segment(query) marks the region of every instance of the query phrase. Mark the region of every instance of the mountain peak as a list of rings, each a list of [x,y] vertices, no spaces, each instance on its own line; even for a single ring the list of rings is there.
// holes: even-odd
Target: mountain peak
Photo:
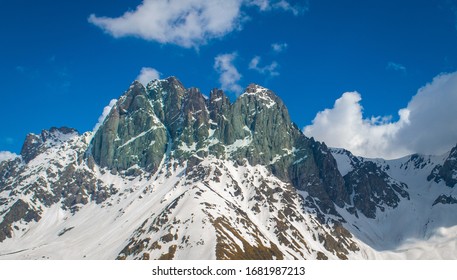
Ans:
[[[267,97],[276,96],[272,91],[268,89],[257,84],[252,83],[250,84],[249,84],[245,91],[242,95],[253,95],[261,97]]]
[[[21,155],[24,161],[27,163],[36,157],[40,153],[50,147],[55,146],[69,139],[79,135],[78,131],[72,128],[64,127],[56,128],[58,127],[52,127],[48,130],[42,130],[41,134],[39,135],[32,133],[27,135],[22,147],[21,151]]]
[[[246,89],[244,93],[240,96],[240,98],[251,97],[249,98],[254,98],[258,100],[260,100],[265,104],[267,108],[271,108],[276,104],[278,103],[279,99],[277,95],[270,90],[257,84],[251,83]]]
[[[249,84],[245,91],[247,93],[257,93],[269,90],[267,89],[266,88],[259,85],[255,83],[250,83],[252,84]]]

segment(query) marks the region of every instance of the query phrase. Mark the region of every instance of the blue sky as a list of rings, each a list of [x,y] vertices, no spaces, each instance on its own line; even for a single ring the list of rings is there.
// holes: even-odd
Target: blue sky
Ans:
[[[457,117],[448,111],[431,118],[436,122],[447,120],[447,126],[437,126],[434,122],[424,124],[424,119],[443,105],[437,104],[435,108],[421,106],[437,98],[447,105],[455,105],[457,89],[454,85],[454,75],[457,70],[457,1],[391,0],[315,0],[303,1],[281,0],[238,0],[214,1],[190,0],[80,1],[31,0],[9,1],[0,0],[0,92],[3,120],[0,124],[0,151],[19,152],[27,132],[37,133],[52,126],[70,126],[83,132],[92,130],[105,106],[124,92],[144,67],[156,70],[162,78],[177,76],[186,87],[199,87],[205,95],[214,87],[223,87],[232,100],[250,83],[258,83],[273,90],[284,100],[292,118],[307,134],[330,144],[352,149],[361,155],[396,157],[412,152],[441,153],[457,142],[457,131],[448,127],[457,127]],[[413,145],[410,140],[427,127],[437,127],[434,138],[445,139],[431,144],[426,135]],[[326,120],[334,120],[335,131],[350,132],[346,138],[327,133]],[[398,113],[403,109],[416,117],[412,122]],[[374,143],[371,139],[380,137],[383,141]],[[393,145],[401,146],[398,150],[392,150]],[[343,138],[340,143],[333,138]]]

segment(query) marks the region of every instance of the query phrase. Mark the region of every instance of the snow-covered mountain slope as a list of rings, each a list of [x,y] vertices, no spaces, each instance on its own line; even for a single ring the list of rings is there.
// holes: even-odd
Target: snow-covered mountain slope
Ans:
[[[152,81],[145,87],[137,81],[120,97],[96,132],[81,133],[69,128],[55,128],[27,136],[20,156],[0,161],[0,259],[308,259],[435,258],[454,258],[457,220],[453,214],[457,206],[457,195],[453,192],[457,177],[457,147],[442,157],[415,155],[392,161],[356,157],[346,150],[327,148],[325,144],[306,137],[290,119],[285,105],[274,93],[258,85],[250,85],[233,104],[221,90],[213,90],[207,99],[195,88],[186,89],[175,77]]]
[[[376,208],[375,216],[355,215],[346,209],[339,208],[338,212],[346,219],[348,229],[359,239],[370,247],[366,252],[368,258],[386,258],[415,259],[419,258],[432,259],[440,258],[453,259],[457,258],[457,217],[454,213],[457,209],[457,194],[453,185],[448,184],[445,178],[452,178],[455,168],[450,168],[446,171],[442,171],[442,166],[449,166],[455,159],[456,147],[450,152],[441,156],[426,156],[417,154],[394,160],[370,159],[353,156],[350,152],[340,149],[332,149],[332,153],[337,161],[339,169],[348,185],[352,173],[362,173],[359,177],[368,177],[370,172],[360,172],[368,164],[374,166],[375,172],[384,172],[385,181],[391,184],[398,182],[404,185],[403,190],[407,192],[407,196],[397,196],[398,200],[395,206],[381,205]]]
[[[163,164],[155,174],[144,172],[130,176],[112,174],[107,170],[94,166],[93,170],[84,162],[78,162],[78,158],[88,145],[91,135],[87,134],[70,139],[54,146],[28,163],[19,163],[16,177],[24,181],[11,183],[29,187],[13,191],[2,190],[2,198],[11,202],[2,206],[2,213],[11,213],[12,206],[20,201],[34,213],[32,220],[21,219],[11,224],[11,231],[0,247],[0,259],[141,259],[145,258],[164,259],[259,259],[270,258],[275,259],[332,258],[358,256],[343,247],[357,251],[356,246],[344,230],[332,225],[320,224],[314,215],[303,208],[303,201],[294,188],[275,177],[263,166],[240,165],[210,157],[191,167],[172,160]],[[110,193],[105,199],[94,198],[81,184],[78,202],[69,207],[65,187],[56,194],[56,188],[61,180],[71,181],[64,172],[59,172],[59,165],[82,171],[87,178],[97,178],[97,185],[106,187]],[[341,231],[339,240],[332,235],[335,230]],[[334,248],[338,242],[347,243],[341,248]],[[34,189],[36,181],[40,181],[40,190]]]

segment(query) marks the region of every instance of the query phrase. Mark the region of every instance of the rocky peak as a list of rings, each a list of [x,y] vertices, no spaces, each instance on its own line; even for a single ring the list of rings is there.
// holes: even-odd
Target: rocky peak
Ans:
[[[222,90],[218,89],[213,89],[210,93],[209,104],[208,108],[210,112],[210,117],[214,122],[219,123],[222,116],[226,115],[226,114],[230,108],[231,104],[229,99]]]
[[[53,127],[48,130],[43,130],[40,135],[38,135],[31,133],[27,135],[22,147],[21,152],[21,156],[25,163],[28,163],[38,155],[48,148],[55,146],[70,139],[71,138],[79,135],[78,131],[72,128],[64,127],[56,128],[58,127]]]
[[[129,111],[133,111],[144,106],[145,106],[144,101],[146,101],[146,92],[144,87],[140,82],[136,81],[134,81],[131,85],[126,93],[120,98],[118,104],[117,102],[117,107],[119,111],[120,114],[125,114]]]
[[[240,96],[239,100],[247,99],[249,103],[255,100],[257,104],[261,103],[262,104],[268,108],[272,108],[276,105],[282,105],[282,103],[276,94],[275,95],[272,91],[260,86],[256,84],[250,84],[246,89],[244,93]]]
[[[133,85],[114,107],[103,125],[94,136],[92,144],[92,152],[95,162],[114,171],[126,170],[136,165],[153,173],[163,161],[164,157],[173,157],[181,162],[210,155],[243,164],[247,161],[251,166],[260,165],[267,166],[274,175],[285,181],[292,182],[297,188],[319,196],[320,200],[326,203],[327,209],[334,202],[341,206],[348,201],[344,186],[344,182],[336,167],[336,163],[331,154],[325,146],[305,137],[291,121],[287,109],[279,97],[269,90],[252,83],[241,96],[232,104],[221,90],[215,89],[211,91],[209,100],[206,100],[197,88],[184,89],[181,83],[173,77],[163,80],[157,80],[148,84],[145,92],[141,85]],[[125,114],[118,113],[116,107],[125,108]],[[188,163],[187,167],[191,168],[196,164]]]
[[[140,82],[134,82],[127,91],[118,101],[112,109],[102,126],[97,131],[92,140],[92,154],[95,160],[100,166],[109,168],[114,172],[121,170],[126,170],[132,167],[137,166],[143,168],[148,171],[155,171],[164,155],[167,143],[167,133],[165,128],[161,121],[154,112],[154,107],[146,90]]]
[[[184,106],[184,110],[185,114],[192,113],[203,114],[207,113],[206,100],[203,95],[198,88],[190,88],[190,89],[186,91],[186,98]]]
[[[24,161],[24,162],[28,163],[40,153],[39,147],[43,144],[42,138],[38,135],[31,133],[27,135],[22,147],[21,152],[21,156]]]
[[[261,96],[267,94],[272,94],[272,92],[265,88],[257,84],[253,83],[252,83],[250,84],[249,84],[244,93],[244,94],[251,95],[257,95]]]
[[[167,127],[168,131],[173,139],[180,135],[182,126],[183,116],[183,108],[184,98],[186,94],[186,90],[182,84],[173,76],[163,80],[156,80],[147,85],[147,93],[150,101],[153,107],[154,112],[163,124]]]
[[[196,149],[202,148],[204,144],[203,142],[209,137],[209,112],[206,104],[206,100],[198,88],[191,88],[185,91],[185,98],[183,102],[182,113],[182,123],[181,132],[177,145],[183,144],[186,146],[191,146],[196,142]]]

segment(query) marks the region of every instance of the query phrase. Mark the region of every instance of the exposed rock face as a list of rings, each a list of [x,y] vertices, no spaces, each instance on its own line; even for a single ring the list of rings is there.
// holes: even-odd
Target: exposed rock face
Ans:
[[[406,183],[396,182],[391,178],[373,162],[361,162],[358,168],[348,173],[344,178],[345,182],[345,186],[349,194],[353,196],[351,205],[352,204],[355,209],[360,211],[367,217],[375,219],[377,210],[385,211],[387,206],[393,208],[397,207],[401,197],[409,199],[409,196],[405,189],[407,189]]]
[[[433,180],[438,183],[443,180],[447,186],[451,188],[455,187],[457,180],[457,146],[451,150],[449,155],[445,161],[442,165],[438,165],[432,170],[431,174],[426,178],[430,181]]]
[[[28,162],[34,158],[41,152],[40,147],[42,146],[43,142],[41,137],[35,134],[28,134],[22,147],[21,151],[21,155],[24,161]]]
[[[346,193],[350,199],[346,201],[347,205],[346,209],[358,217],[358,210],[367,217],[372,219],[376,218],[377,209],[383,212],[388,208],[396,208],[402,198],[409,199],[409,195],[407,191],[408,186],[404,183],[396,180],[389,176],[386,172],[389,168],[388,166],[383,166],[364,158],[356,157],[346,150],[334,149],[333,153],[337,155],[344,155],[349,161],[351,169],[343,176]],[[337,206],[343,207],[341,204]]]
[[[114,170],[126,170],[136,165],[143,168],[148,171],[155,172],[167,148],[167,132],[165,127],[155,114],[151,103],[141,83],[135,81],[125,95],[121,97],[113,108],[103,124],[98,130],[93,139],[92,144],[92,153],[96,162],[101,166]]]

